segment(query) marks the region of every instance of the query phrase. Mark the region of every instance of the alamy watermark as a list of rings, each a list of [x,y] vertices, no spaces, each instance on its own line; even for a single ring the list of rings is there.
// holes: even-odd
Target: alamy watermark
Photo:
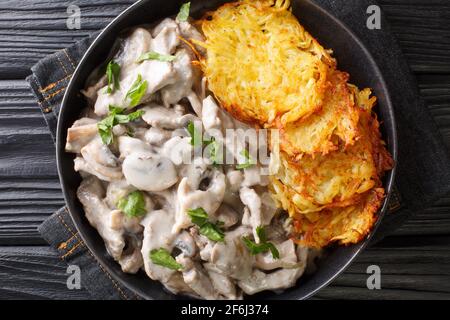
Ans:
[[[79,6],[73,4],[68,6],[66,11],[68,15],[68,17],[66,21],[66,25],[69,30],[77,29],[81,29],[81,11]]]
[[[371,5],[367,8],[366,13],[369,15],[366,22],[366,25],[369,30],[373,30],[377,29],[377,30],[381,29],[381,10],[379,6],[377,5]]]
[[[70,290],[77,290],[81,289],[81,271],[79,266],[77,265],[69,265],[66,270],[66,274],[68,274],[68,277],[66,281],[67,288]]]
[[[367,267],[366,273],[370,275],[367,279],[366,282],[367,288],[370,290],[380,290],[381,288],[381,268],[377,265],[371,265]]]

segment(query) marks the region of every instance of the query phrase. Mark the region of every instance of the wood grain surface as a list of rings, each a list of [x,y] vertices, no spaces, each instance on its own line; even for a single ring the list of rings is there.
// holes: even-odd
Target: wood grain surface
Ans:
[[[64,204],[57,176],[53,144],[39,109],[24,78],[30,73],[30,67],[46,55],[63,48],[102,28],[133,1],[127,0],[81,0],[75,1],[82,11],[81,30],[68,30],[66,26],[67,6],[72,2],[61,0],[0,0],[0,299],[86,299],[90,297],[85,290],[68,290],[66,286],[66,266],[46,244],[37,231],[37,226],[56,209]],[[450,194],[429,208],[412,217],[391,236],[363,253],[349,269],[329,286],[318,294],[316,298],[329,299],[339,298],[384,299],[450,299]],[[450,1],[446,0],[379,0],[411,68],[417,77],[421,94],[439,126],[446,144],[450,146]],[[373,264],[379,265],[382,271],[382,290],[370,290],[366,289],[367,267]]]

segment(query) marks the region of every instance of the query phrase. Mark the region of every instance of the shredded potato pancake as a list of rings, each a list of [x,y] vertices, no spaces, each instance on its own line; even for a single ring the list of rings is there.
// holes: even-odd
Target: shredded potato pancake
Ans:
[[[385,172],[393,167],[393,161],[381,138],[379,123],[373,110],[376,100],[369,88],[361,90],[348,82],[349,74],[338,70],[334,58],[304,29],[290,10],[290,1],[274,0],[243,0],[226,4],[214,11],[206,14],[198,23],[205,37],[205,42],[195,42],[204,48],[206,53],[200,59],[209,87],[225,110],[241,121],[265,128],[278,128],[280,133],[280,144],[272,147],[271,175],[269,188],[276,203],[293,217],[295,233],[293,237],[306,246],[321,248],[335,242],[346,245],[359,242],[370,232],[385,196],[381,179]]]
[[[290,123],[280,129],[282,140],[282,144],[281,148],[291,157],[301,157],[302,154],[313,154],[317,153],[324,154],[338,149],[340,143],[347,145],[352,145],[358,136],[358,131],[357,129],[359,117],[358,109],[355,103],[355,93],[347,84],[348,78],[348,74],[338,71],[333,71],[330,76],[330,81],[326,91],[322,108],[305,120],[301,120],[297,122]]]
[[[209,88],[227,111],[240,120],[265,126],[272,123],[278,118],[287,123],[309,116],[320,108],[323,102],[329,69],[336,63],[327,51],[301,26],[296,18],[288,9],[289,1],[242,1],[224,5],[215,11],[208,14],[199,23],[207,41],[203,44],[207,51],[207,58],[204,62],[204,72],[208,80]]]

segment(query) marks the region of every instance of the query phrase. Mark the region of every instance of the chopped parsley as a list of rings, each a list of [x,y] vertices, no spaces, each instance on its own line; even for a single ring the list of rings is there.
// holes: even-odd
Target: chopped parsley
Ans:
[[[223,223],[219,222],[215,224],[209,221],[208,220],[208,215],[204,209],[200,207],[200,208],[188,210],[188,215],[190,216],[192,223],[196,224],[199,228],[199,232],[206,237],[211,240],[217,242],[224,242],[224,233],[220,227]]]

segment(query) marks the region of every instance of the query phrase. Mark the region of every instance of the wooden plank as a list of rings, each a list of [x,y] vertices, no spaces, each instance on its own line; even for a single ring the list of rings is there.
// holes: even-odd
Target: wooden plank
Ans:
[[[84,290],[69,290],[66,285],[67,277],[66,271],[68,266],[56,256],[56,252],[47,247],[34,247],[0,247],[0,299],[90,299],[89,294]]]
[[[450,238],[435,238],[440,245],[426,244],[433,240],[409,239],[409,247],[404,246],[404,238],[401,245],[388,244],[390,240],[382,242],[379,247],[366,250],[346,272],[335,280],[331,286],[321,291],[316,297],[325,299],[334,298],[349,299],[353,298],[368,299],[389,299],[401,297],[407,299],[439,299],[450,298],[450,275],[447,267],[450,261]],[[59,259],[54,251],[47,247],[28,247],[13,246],[9,247],[0,247],[0,299],[9,298],[70,299],[88,298],[86,291],[70,290],[66,289],[66,265]],[[369,290],[365,287],[368,275],[366,271],[368,266],[374,264],[379,265],[381,269],[381,290]],[[410,263],[415,260],[421,263]]]
[[[0,154],[0,176],[5,177],[21,176],[30,177],[57,177],[55,154],[55,149],[41,112],[30,90],[28,83],[24,80],[15,80],[11,81],[0,81],[0,144],[2,152]]]
[[[116,16],[133,2],[133,0],[109,1],[104,0],[93,2],[89,0],[83,0],[75,2],[81,8],[81,30],[68,30],[66,25],[68,1],[62,0],[48,1],[7,0],[0,3],[0,75],[2,79],[24,78],[29,72],[30,67],[40,59],[57,50],[65,47],[102,28]],[[412,68],[416,72],[430,72],[437,73],[450,72],[450,41],[447,35],[449,31],[448,20],[448,5],[442,1],[434,1],[431,6],[428,0],[412,1],[381,0],[381,4]]]

